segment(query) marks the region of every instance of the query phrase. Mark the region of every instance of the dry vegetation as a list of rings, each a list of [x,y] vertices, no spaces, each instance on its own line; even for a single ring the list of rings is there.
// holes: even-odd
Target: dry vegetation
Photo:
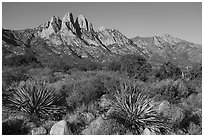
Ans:
[[[66,120],[70,128],[70,132],[73,134],[89,135],[87,134],[105,135],[124,134],[128,135],[133,134],[147,134],[147,132],[153,134],[194,134],[201,134],[202,122],[201,123],[202,115],[202,97],[201,77],[202,71],[200,63],[187,70],[183,70],[170,62],[165,63],[159,68],[153,68],[149,62],[141,56],[133,55],[126,55],[117,60],[107,63],[97,63],[87,60],[85,64],[81,58],[74,63],[70,60],[65,59],[57,64],[55,59],[47,65],[38,66],[31,64],[24,64],[13,66],[9,64],[4,65],[2,73],[3,77],[2,87],[3,107],[2,105],[3,115],[3,134],[31,134],[32,128],[42,126],[49,132],[53,124],[62,119]]]

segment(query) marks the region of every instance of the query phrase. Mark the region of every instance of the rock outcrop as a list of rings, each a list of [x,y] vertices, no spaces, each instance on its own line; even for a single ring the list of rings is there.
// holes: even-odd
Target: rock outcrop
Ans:
[[[68,127],[67,122],[64,120],[62,120],[52,126],[51,130],[50,131],[50,135],[71,135],[72,134]]]
[[[45,128],[41,127],[36,127],[38,128],[33,128],[31,132],[32,135],[46,135],[47,132]]]
[[[75,22],[75,26],[77,30],[78,34],[83,33],[85,31],[93,31],[93,27],[92,23],[88,22],[88,21],[83,15],[79,15],[76,20]]]
[[[56,33],[60,30],[61,26],[61,19],[58,17],[53,16],[50,21],[49,21],[45,24],[43,29],[41,33],[41,37],[44,38],[49,38],[50,35],[54,33]]]
[[[147,128],[145,128],[142,134],[143,135],[156,135],[156,133],[152,131]]]
[[[61,31],[61,32],[66,34],[67,33],[71,35],[77,34],[76,33],[76,28],[74,26],[74,18],[72,13],[68,12],[67,12],[63,18],[62,20]]]
[[[103,108],[109,108],[111,105],[112,104],[110,100],[106,98],[108,97],[106,97],[107,95],[106,94],[104,95],[100,98],[99,106]]]
[[[161,113],[168,110],[169,108],[170,110],[170,103],[168,101],[164,101],[160,103],[158,107],[158,113]]]
[[[101,127],[104,122],[103,118],[102,117],[98,117],[98,118],[91,123],[90,123],[89,127],[85,129],[82,131],[82,135],[96,135],[101,128]]]

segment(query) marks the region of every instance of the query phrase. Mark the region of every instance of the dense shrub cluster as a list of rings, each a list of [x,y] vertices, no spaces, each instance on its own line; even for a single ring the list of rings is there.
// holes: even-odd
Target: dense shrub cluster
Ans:
[[[82,59],[82,58],[69,55],[63,55],[59,56],[53,55],[48,58],[47,56],[43,58],[40,58],[41,61],[44,67],[47,67],[53,69],[55,71],[69,72],[70,71],[73,69],[75,69],[83,71],[96,70],[100,70],[101,68],[101,64],[93,61],[90,59]]]
[[[115,71],[119,71],[127,74],[128,76],[133,77],[140,80],[145,81],[148,79],[148,75],[151,71],[152,69],[151,65],[147,62],[145,58],[140,55],[131,54],[129,55],[124,55],[119,58],[119,60],[115,60],[111,62],[107,63],[106,67],[107,67],[108,70]]]
[[[181,70],[179,69],[181,68],[179,68],[170,62],[167,62],[163,64],[159,69],[155,76],[157,76],[155,77],[161,80],[169,78],[176,79],[180,78],[182,74]]]
[[[148,94],[151,96],[155,95],[159,95],[160,96],[160,100],[167,100],[172,103],[177,103],[181,102],[182,99],[187,97],[189,94],[188,87],[187,89],[187,84],[181,79],[174,80],[172,79],[167,79],[154,83],[150,84],[147,93]]]

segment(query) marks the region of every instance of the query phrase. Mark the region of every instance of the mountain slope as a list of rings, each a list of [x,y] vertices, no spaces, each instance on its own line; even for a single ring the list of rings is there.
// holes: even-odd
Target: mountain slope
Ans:
[[[143,56],[148,57],[152,62],[156,62],[158,64],[165,61],[172,60],[181,65],[187,66],[193,63],[201,63],[202,58],[201,45],[196,44],[167,35],[150,37],[142,38],[143,37],[138,37],[130,39],[125,36],[117,30],[103,27],[100,27],[96,32],[93,28],[93,26],[83,15],[79,15],[75,20],[73,14],[68,12],[61,20],[59,17],[54,16],[47,22],[34,29],[16,30],[10,30],[2,29],[2,39],[3,59],[9,60],[9,58],[21,55],[27,57],[27,53],[28,54],[32,53],[33,58],[37,60],[44,60],[41,58],[48,58],[51,56],[60,56],[67,55],[74,56],[78,58],[87,58],[99,61],[106,61],[121,55],[128,54],[139,54]]]
[[[189,65],[192,63],[201,63],[202,61],[202,46],[198,44],[196,44],[183,40],[176,38],[170,35],[164,34],[166,35],[160,36],[148,37],[144,38],[140,37],[136,37],[131,39],[133,42],[135,44],[141,48],[142,48],[144,53],[148,54],[151,60],[155,60],[163,62],[164,61],[170,60],[174,62],[179,65]]]

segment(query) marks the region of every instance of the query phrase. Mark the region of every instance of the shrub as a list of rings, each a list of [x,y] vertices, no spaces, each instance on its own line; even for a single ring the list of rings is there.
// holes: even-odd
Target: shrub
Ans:
[[[202,78],[202,64],[195,64],[195,66],[194,64],[190,70],[189,70],[188,74],[190,79],[192,80],[193,79],[197,79],[201,80]]]
[[[121,68],[120,70],[127,73],[129,75],[127,76],[133,77],[133,76],[138,79],[145,80],[146,80],[146,74],[150,72],[151,70],[151,65],[147,63],[146,59],[140,55],[133,55],[135,54],[131,55],[131,54],[129,55],[125,55],[121,57],[119,61],[121,64]]]
[[[202,128],[201,127],[197,125],[192,122],[191,121],[188,129],[188,134],[191,135],[202,135]]]
[[[29,133],[29,127],[27,127],[25,126],[25,122],[21,119],[14,119],[12,120],[8,120],[3,122],[2,125],[2,134],[5,135],[25,135]]]
[[[162,112],[161,113],[162,116],[166,118],[167,118],[168,122],[172,124],[172,128],[173,127],[176,129],[181,121],[184,119],[185,115],[185,114],[184,110],[176,105],[171,105],[169,108]]]
[[[63,81],[56,82],[56,86],[57,84],[60,89],[60,92],[65,96],[67,101],[67,105],[70,110],[82,105],[89,105],[95,101],[96,101],[104,94],[110,94],[114,93],[114,90],[112,90],[119,79],[123,79],[121,75],[114,72],[100,71],[88,71],[86,72],[75,72],[70,75],[67,75]]]
[[[150,96],[159,95],[160,95],[160,100],[167,100],[171,103],[175,104],[181,102],[181,99],[187,97],[189,93],[187,85],[182,79],[178,79],[175,81],[172,79],[167,79],[159,82],[153,83],[150,86],[150,90],[149,88],[148,94],[150,94]]]
[[[186,110],[190,110],[193,111],[198,108],[201,109],[202,109],[202,93],[198,93],[200,94],[192,94],[182,101],[182,104]]]
[[[100,63],[95,62],[90,59],[86,59],[78,57],[71,55],[62,55],[58,56],[54,55],[48,55],[44,57],[43,57],[41,62],[43,62],[42,64],[47,67],[51,68],[56,71],[63,71],[68,72],[73,69],[77,69],[82,71],[97,70],[97,69],[100,70],[102,66],[101,65]]]
[[[164,134],[166,132],[170,130],[169,126],[165,123],[166,121],[160,117],[157,113],[157,105],[155,105],[154,98],[150,98],[147,96],[142,94],[139,88],[135,85],[133,84],[121,83],[121,88],[116,92],[115,97],[112,101],[112,111],[108,113],[108,118],[115,119],[121,124],[131,131],[134,134],[141,134],[144,129],[147,128],[156,132]]]
[[[121,125],[113,119],[108,119],[110,120],[103,120],[103,123],[102,121],[100,127],[96,130],[95,135],[115,135],[119,134],[120,135],[124,135],[127,131],[124,126]],[[95,128],[97,128],[96,126]]]
[[[46,68],[33,68],[28,71],[28,73],[29,77],[34,78],[38,76],[49,76],[53,74],[53,70],[50,69],[50,68],[44,67]]]
[[[29,54],[29,51],[26,51],[27,53],[23,55],[18,55],[12,56],[8,58],[1,58],[3,59],[2,63],[4,63],[1,65],[6,66],[17,66],[15,67],[21,66],[36,65],[37,67],[38,63],[38,62],[34,55],[33,56],[30,52]]]
[[[37,125],[31,125],[29,121],[30,120],[28,116],[25,113],[13,110],[10,110],[10,109],[6,107],[2,107],[2,134],[5,135],[25,135],[29,133],[33,126],[34,127]]]
[[[112,61],[107,63],[106,65],[106,69],[113,71],[119,71],[121,69],[121,65],[119,61],[115,60]]]
[[[66,96],[67,96],[66,100],[69,107],[74,107],[74,108],[79,106],[84,105],[82,104],[88,105],[90,102],[95,101],[101,97],[104,93],[104,88],[100,81],[98,81],[95,79],[86,79],[88,80],[75,81],[77,82],[72,85],[70,85],[70,90]]]
[[[14,67],[10,67],[6,66],[7,67],[3,67],[2,70],[2,80],[5,86],[8,87],[13,83],[15,82],[19,82],[27,79],[28,78],[27,74],[27,70],[30,68],[25,66]]]
[[[30,115],[31,117],[39,119],[43,118],[44,119],[54,118],[58,118],[59,114],[62,113],[63,109],[59,105],[59,103],[62,98],[59,94],[57,94],[54,88],[52,88],[50,84],[44,80],[29,80],[27,81],[19,84],[19,86],[12,89],[14,95],[9,98],[10,103],[10,107],[13,109],[18,109],[16,110],[22,111]]]
[[[180,69],[181,68],[179,68],[175,65],[170,62],[165,62],[159,69],[156,74],[155,77],[159,79],[160,80],[166,79],[168,78],[177,79],[181,77],[182,73]]]
[[[96,69],[100,70],[102,68],[101,64],[100,64],[88,59],[80,59],[76,61],[76,66],[74,67],[79,69],[80,70],[85,71],[89,71],[98,70]]]
[[[125,80],[130,81],[135,78],[130,79],[129,77],[122,75],[119,73],[107,71],[88,71],[86,72],[77,72],[70,74],[72,75],[67,75],[63,81],[59,81],[55,83],[59,88],[61,93],[66,97],[67,107],[72,111],[79,106],[83,105],[89,105],[94,102],[98,100],[103,94],[107,94],[111,96],[115,93],[116,89],[117,86],[120,80]]]
[[[196,112],[191,111],[187,110],[185,110],[185,116],[181,122],[176,126],[180,127],[178,128],[181,129],[183,132],[188,133],[190,128],[191,131],[190,132],[192,131],[192,124],[198,126],[196,127],[202,127],[202,114],[201,109],[199,112],[199,110]],[[197,129],[200,130],[199,128]]]

